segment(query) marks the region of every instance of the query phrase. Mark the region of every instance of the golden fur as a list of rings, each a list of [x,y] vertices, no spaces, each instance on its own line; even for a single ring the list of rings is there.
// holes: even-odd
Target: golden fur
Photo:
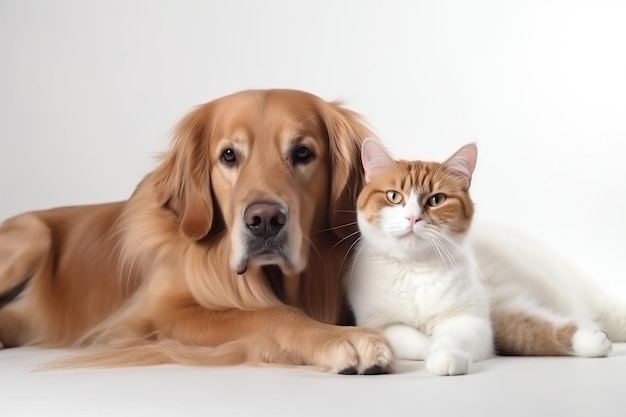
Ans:
[[[146,176],[127,201],[91,206],[70,207],[27,213],[8,220],[0,228],[0,291],[6,303],[0,310],[0,342],[5,345],[90,346],[87,355],[68,361],[66,365],[107,365],[173,362],[216,364],[255,362],[314,365],[332,372],[377,373],[386,371],[391,360],[391,352],[379,333],[361,328],[336,326],[342,319],[341,270],[353,238],[344,239],[355,231],[355,196],[363,182],[359,156],[361,142],[372,135],[358,115],[334,103],[328,103],[308,93],[290,90],[243,91],[199,106],[179,123],[171,147],[155,170]],[[252,227],[245,217],[249,207],[268,204],[287,213],[277,253],[251,254]]]

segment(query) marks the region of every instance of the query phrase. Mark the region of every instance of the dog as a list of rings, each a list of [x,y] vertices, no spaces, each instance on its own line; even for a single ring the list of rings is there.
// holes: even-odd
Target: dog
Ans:
[[[329,372],[348,374],[376,374],[388,372],[393,354],[383,337],[374,330],[340,325],[346,318],[340,277],[356,233],[355,198],[364,181],[360,166],[360,149],[363,139],[374,136],[361,117],[338,102],[328,102],[307,92],[292,90],[249,90],[222,97],[197,107],[178,124],[169,149],[127,200],[97,205],[57,208],[17,215],[0,226],[0,342],[6,347],[25,345],[92,347],[64,364],[105,366],[172,362],[202,364],[266,363],[312,365]]]

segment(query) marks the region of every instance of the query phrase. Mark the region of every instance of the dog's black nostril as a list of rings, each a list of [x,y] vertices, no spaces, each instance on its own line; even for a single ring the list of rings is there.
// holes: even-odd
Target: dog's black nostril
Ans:
[[[285,208],[281,205],[274,203],[254,203],[247,207],[244,213],[244,221],[251,233],[256,236],[265,238],[276,236],[286,223],[287,217]]]
[[[252,222],[249,224],[247,225],[250,227],[254,227],[255,228],[260,226],[262,222],[261,218],[259,216],[255,216],[252,218]]]
[[[280,227],[284,226],[286,222],[286,217],[284,214],[280,213],[279,215],[275,216],[272,217],[270,222],[273,226]]]

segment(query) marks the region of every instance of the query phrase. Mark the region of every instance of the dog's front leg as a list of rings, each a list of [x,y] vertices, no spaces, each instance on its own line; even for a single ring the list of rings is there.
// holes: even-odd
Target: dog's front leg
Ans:
[[[214,347],[223,346],[232,346],[245,362],[255,362],[314,365],[329,372],[351,374],[376,374],[388,372],[392,357],[392,352],[381,334],[372,330],[355,327],[346,327],[324,324],[314,320],[295,308],[284,306],[248,311],[236,309],[217,311],[209,310],[195,304],[172,309],[154,322],[155,327],[163,336],[177,340],[185,344]]]

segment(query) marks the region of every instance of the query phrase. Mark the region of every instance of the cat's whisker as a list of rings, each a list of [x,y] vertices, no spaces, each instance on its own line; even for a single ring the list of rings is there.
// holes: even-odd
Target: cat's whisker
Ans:
[[[476,264],[475,269],[479,275],[482,282],[482,283],[487,284],[487,279],[481,268],[477,265]]]
[[[352,226],[357,225],[357,222],[355,221],[353,222],[351,222],[337,226],[332,227],[330,228],[322,229],[314,233],[315,234],[321,233],[324,232],[337,230],[343,228]]]
[[[456,272],[456,262],[449,252],[446,247],[436,236],[432,236],[432,241],[435,242],[438,248],[447,270],[450,271],[454,269]]]
[[[340,267],[340,271],[343,271],[344,266],[347,259],[350,254],[351,254],[352,250],[357,244],[361,239],[360,235],[351,245],[345,255],[343,259]],[[361,246],[357,252],[354,256],[351,261],[352,263],[356,262],[356,261],[363,250],[365,246]],[[349,280],[351,280],[355,269],[351,268]]]
[[[447,246],[437,238],[435,238],[448,258],[451,262],[455,275],[460,276],[465,270],[465,268],[460,266],[456,257],[454,257]],[[467,287],[466,280],[461,277],[459,281],[464,290]],[[444,238],[447,236],[439,234]]]
[[[323,258],[317,247],[311,238],[307,236],[305,236],[305,237],[310,244],[310,246],[314,249],[317,254],[318,259],[321,261],[323,267],[325,267],[325,262],[323,262]]]
[[[356,231],[351,233],[342,239],[340,240],[329,249],[332,250],[340,244],[347,240],[348,239],[358,234],[360,234],[360,231],[358,230]]]
[[[429,239],[429,243],[430,242],[438,257],[445,269],[449,269],[447,262],[444,257],[439,247],[439,243],[434,239]]]
[[[432,227],[431,232],[444,239],[451,244],[454,248],[458,250],[460,254],[465,254],[466,250],[463,246],[449,236],[442,232]]]
[[[435,242],[447,260],[449,261],[453,268],[446,268],[449,270],[453,270],[458,271],[458,265],[456,257],[451,253],[447,245],[440,239],[440,235],[437,233],[432,233],[436,231],[431,230],[430,238],[432,242]],[[448,265],[448,262],[445,263]]]
[[[465,258],[468,256],[466,248],[461,245],[453,239],[446,235],[445,233],[437,232],[440,237],[444,238],[447,242],[451,244],[454,249],[463,257]],[[454,265],[455,272],[457,275],[461,273],[467,268],[467,266],[463,267],[459,267],[458,263],[458,259],[455,257],[453,261]],[[461,279],[462,286],[465,287],[466,283],[465,279]],[[446,251],[448,252],[450,257],[452,257],[452,255],[446,246]]]

